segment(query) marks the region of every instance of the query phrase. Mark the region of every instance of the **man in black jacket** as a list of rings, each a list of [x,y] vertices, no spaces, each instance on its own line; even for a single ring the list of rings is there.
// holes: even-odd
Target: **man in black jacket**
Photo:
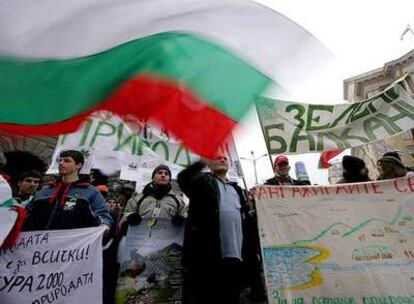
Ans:
[[[248,209],[242,189],[235,183],[228,182],[226,176],[229,166],[227,156],[219,155],[208,163],[211,173],[201,173],[202,169],[207,165],[202,161],[195,163],[178,174],[178,183],[185,194],[189,197],[190,201],[184,240],[183,259],[186,278],[186,290],[191,292],[191,299],[193,303],[239,303],[244,264],[251,259],[254,254],[249,239]]]

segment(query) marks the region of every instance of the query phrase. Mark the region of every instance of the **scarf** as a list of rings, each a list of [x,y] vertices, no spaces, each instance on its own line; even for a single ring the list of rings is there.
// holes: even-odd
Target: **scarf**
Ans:
[[[158,200],[162,199],[165,196],[170,192],[172,188],[171,184],[165,185],[156,185],[151,182],[144,187],[143,192],[144,196],[152,196]]]

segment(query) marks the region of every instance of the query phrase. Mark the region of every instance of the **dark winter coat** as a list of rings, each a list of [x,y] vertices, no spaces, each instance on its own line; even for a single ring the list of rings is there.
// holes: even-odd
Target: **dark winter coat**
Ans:
[[[210,274],[214,274],[221,260],[221,246],[219,218],[219,206],[220,194],[216,179],[212,173],[200,173],[205,166],[205,162],[197,162],[178,173],[178,182],[183,192],[189,197],[190,201],[184,239],[183,258],[183,263],[190,276],[197,273],[206,275]],[[248,215],[248,209],[244,193],[240,187],[235,183],[231,183],[237,192],[240,198],[243,237],[242,250],[242,257],[244,262],[253,259],[250,255],[255,254],[254,242],[251,239],[251,233],[249,233],[251,226]]]
[[[286,178],[284,183],[281,182],[281,177],[275,176],[265,181],[264,185],[277,185],[275,186],[282,185],[289,185],[287,184],[298,186],[303,186],[310,185],[310,182],[306,181],[299,181],[294,179],[289,176],[290,177]]]
[[[28,216],[25,222],[24,230],[48,230],[82,228],[96,226],[104,224],[111,228],[113,224],[112,217],[107,209],[103,198],[97,189],[89,184],[89,182],[80,180],[74,183],[64,184],[60,181],[53,185],[47,187],[38,192],[27,206]]]

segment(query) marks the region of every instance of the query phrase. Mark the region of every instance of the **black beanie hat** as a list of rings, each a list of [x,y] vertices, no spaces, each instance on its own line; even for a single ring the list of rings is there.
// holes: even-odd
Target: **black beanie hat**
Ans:
[[[401,168],[405,168],[405,167],[401,161],[402,160],[398,157],[396,157],[394,156],[389,154],[387,155],[383,154],[385,155],[377,161],[377,164],[384,163],[390,163]]]
[[[342,160],[342,164],[343,168],[347,171],[359,172],[361,170],[366,166],[364,161],[361,159],[357,157],[351,156],[345,155]]]
[[[399,156],[398,152],[394,151],[390,151],[385,153],[384,153],[383,157],[385,157],[389,156],[394,157],[401,161],[401,157]]]
[[[157,166],[153,171],[152,174],[151,179],[153,179],[155,174],[159,171],[161,170],[165,170],[169,173],[170,179],[172,175],[171,172],[170,168],[166,165],[160,164],[162,165]]]

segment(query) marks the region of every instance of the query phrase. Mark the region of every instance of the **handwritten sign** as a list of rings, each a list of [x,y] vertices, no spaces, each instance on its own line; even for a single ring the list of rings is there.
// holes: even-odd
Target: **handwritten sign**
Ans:
[[[199,156],[188,150],[167,132],[146,121],[141,121],[133,117],[126,116],[122,118],[109,112],[102,111],[95,113],[89,117],[77,132],[61,136],[59,138],[55,151],[64,149],[73,148],[80,150],[90,151],[93,158],[92,168],[97,168],[109,175],[120,169],[124,179],[145,183],[149,181],[142,181],[135,179],[139,177],[128,169],[130,164],[135,164],[138,170],[142,168],[152,169],[161,164],[169,165],[174,177],[178,172],[197,160]],[[229,175],[233,180],[242,175],[235,145],[232,138],[218,149],[228,156],[230,164]]]
[[[101,243],[103,227],[67,230],[25,232],[21,234],[14,249],[0,250],[0,298],[2,304],[12,304],[29,303],[33,304],[54,303],[102,303],[102,247]]]
[[[414,121],[414,100],[407,89],[406,81],[403,77],[379,94],[362,102],[355,103],[331,105],[323,104],[307,104],[290,102],[261,97],[257,101],[256,106],[269,153],[273,155],[280,154],[290,154],[314,152],[355,147],[378,141],[404,132],[412,128]]]
[[[389,181],[323,186],[294,187],[290,186],[261,186],[256,188],[256,202],[269,303],[287,304],[294,303],[361,303],[365,304],[386,303],[413,303],[414,277],[414,178],[404,178]]]

